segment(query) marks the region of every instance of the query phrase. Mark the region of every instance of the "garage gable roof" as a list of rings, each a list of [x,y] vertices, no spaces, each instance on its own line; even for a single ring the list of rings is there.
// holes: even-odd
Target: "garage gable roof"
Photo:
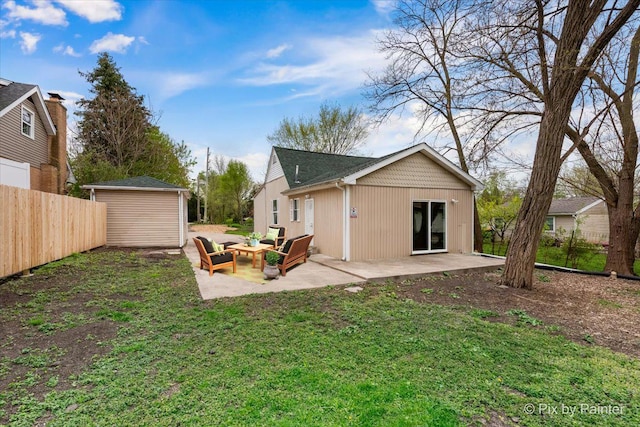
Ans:
[[[188,190],[176,185],[167,183],[163,181],[147,176],[142,176],[138,177],[134,177],[117,180],[107,181],[89,184],[81,186],[84,189],[121,190],[155,191],[169,191],[188,192]]]

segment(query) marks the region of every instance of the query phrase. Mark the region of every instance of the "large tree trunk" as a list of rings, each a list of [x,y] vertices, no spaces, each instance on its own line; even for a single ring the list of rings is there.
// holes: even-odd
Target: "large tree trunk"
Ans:
[[[609,222],[609,241],[616,243],[609,246],[605,270],[610,272],[615,270],[618,274],[629,275],[634,275],[633,265],[635,260],[635,246],[640,230],[640,221],[636,218],[630,217],[627,210],[623,208],[608,206]]]
[[[537,148],[530,180],[511,238],[507,253],[505,268],[501,283],[510,287],[531,289],[533,282],[533,272],[539,240],[552,199],[555,186],[561,165],[561,151],[564,132],[572,103],[566,102],[555,111],[545,112],[540,125],[540,129],[537,141]]]
[[[474,250],[479,253],[483,253],[483,231],[481,227],[480,219],[479,214],[477,207],[477,201],[475,196],[473,201],[474,205]]]

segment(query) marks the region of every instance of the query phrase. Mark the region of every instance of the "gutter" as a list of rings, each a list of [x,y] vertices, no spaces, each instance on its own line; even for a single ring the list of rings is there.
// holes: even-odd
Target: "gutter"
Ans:
[[[348,187],[344,186],[340,186],[339,182],[335,182],[335,187],[339,189],[343,192],[343,243],[343,255],[341,259],[343,261],[348,261],[348,250],[349,246],[348,239],[348,234],[349,230],[348,223],[349,218],[348,201]]]
[[[134,191],[149,191],[172,192],[177,191],[180,193],[189,193],[189,189],[177,188],[169,188],[147,187],[135,187],[113,186],[102,186],[84,185],[80,188],[85,189],[89,189],[93,192],[95,190],[111,190]]]

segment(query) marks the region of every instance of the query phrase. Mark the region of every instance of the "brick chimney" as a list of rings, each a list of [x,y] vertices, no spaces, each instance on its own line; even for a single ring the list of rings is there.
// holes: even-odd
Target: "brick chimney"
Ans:
[[[67,109],[61,102],[65,99],[56,93],[48,92],[50,97],[45,103],[56,129],[56,135],[51,137],[50,151],[49,158],[49,163],[53,166],[57,168],[57,189],[56,193],[61,194],[66,194],[67,166]]]

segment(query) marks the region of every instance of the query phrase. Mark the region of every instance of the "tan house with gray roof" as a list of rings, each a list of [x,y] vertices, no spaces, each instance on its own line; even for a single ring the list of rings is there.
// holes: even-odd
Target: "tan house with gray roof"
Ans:
[[[313,244],[320,253],[346,260],[397,258],[412,255],[447,252],[468,253],[473,252],[473,192],[482,189],[482,184],[449,161],[426,144],[422,143],[379,158],[337,155],[273,147],[271,154],[264,186],[254,198],[254,230],[264,233],[270,224],[277,224],[287,227],[287,239],[304,234],[314,234]]]
[[[556,199],[552,201],[546,220],[545,232],[555,234],[559,234],[562,230],[567,238],[573,230],[580,230],[581,236],[591,243],[607,243],[609,239],[609,228],[608,213],[606,205],[604,201],[596,197],[571,197],[573,198]]]

